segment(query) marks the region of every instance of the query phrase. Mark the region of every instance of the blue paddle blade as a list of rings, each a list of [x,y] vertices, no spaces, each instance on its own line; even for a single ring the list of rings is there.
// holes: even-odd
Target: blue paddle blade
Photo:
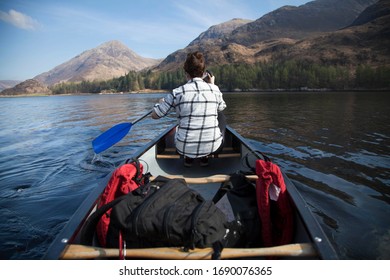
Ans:
[[[118,142],[125,136],[126,136],[132,126],[132,123],[121,123],[117,125],[116,125],[103,133],[92,141],[93,151],[97,154],[109,148]]]

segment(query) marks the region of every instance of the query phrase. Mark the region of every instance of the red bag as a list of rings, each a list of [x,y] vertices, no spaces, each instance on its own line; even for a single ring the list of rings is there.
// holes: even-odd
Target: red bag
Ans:
[[[127,163],[117,168],[112,175],[102,195],[99,203],[98,208],[108,203],[118,197],[126,194],[136,189],[141,185],[143,178],[143,166],[137,160],[131,163]],[[110,220],[110,216],[111,208],[102,216],[97,225],[97,236],[101,246],[104,247],[106,246],[106,237]]]
[[[294,224],[292,207],[288,195],[282,173],[277,165],[269,161],[257,160],[256,163],[256,173],[259,178],[256,182],[256,192],[258,208],[262,226],[262,236],[263,242],[266,247],[281,245],[291,243],[293,236],[293,228]],[[270,206],[275,203],[274,207]]]

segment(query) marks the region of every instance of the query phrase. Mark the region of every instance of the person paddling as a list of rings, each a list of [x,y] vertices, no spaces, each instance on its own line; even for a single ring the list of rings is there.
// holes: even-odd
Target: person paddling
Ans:
[[[219,151],[222,147],[223,143],[223,137],[226,125],[225,117],[222,112],[226,107],[221,91],[215,83],[215,77],[209,72],[205,72],[205,59],[201,52],[196,51],[188,54],[184,65],[184,69],[188,80],[187,83],[175,89],[168,94],[155,105],[152,114],[152,119],[158,119],[167,115],[171,109],[175,109],[178,122],[178,126],[175,138],[176,149],[178,153],[184,156],[185,160],[185,166],[190,167],[194,160],[199,158],[201,166],[208,166],[208,156]]]

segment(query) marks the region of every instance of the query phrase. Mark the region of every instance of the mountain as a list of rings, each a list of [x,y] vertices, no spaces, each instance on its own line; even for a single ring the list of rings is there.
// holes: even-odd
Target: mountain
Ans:
[[[50,94],[51,92],[46,85],[43,84],[33,79],[30,79],[16,85],[15,87],[6,89],[1,92],[2,95],[15,95],[34,94]]]
[[[375,4],[369,7],[360,14],[350,26],[354,26],[361,25],[368,23],[375,20],[375,19],[380,18],[389,14],[390,14],[390,1],[386,0],[380,0]]]
[[[13,87],[22,81],[10,80],[0,80],[0,92],[4,90],[5,89]]]
[[[169,71],[177,69],[181,67],[185,59],[188,52],[198,50],[202,51],[206,55],[206,59],[207,59],[209,63],[212,57],[216,61],[221,61],[218,53],[213,54],[211,50],[215,49],[219,51],[218,49],[223,40],[234,30],[239,27],[253,21],[249,20],[241,19],[236,18],[226,22],[216,25],[210,27],[209,29],[202,33],[195,39],[184,49],[178,50],[171,54],[155,67],[155,70],[164,71]]]
[[[212,40],[208,37],[204,41],[201,35],[185,48],[177,51],[171,54],[156,67],[155,70],[162,71],[167,71],[179,69],[182,65],[188,52],[198,50],[202,51],[205,55],[208,66],[238,63],[245,63],[252,64],[261,61],[267,61],[281,52],[284,56],[286,51],[297,43],[328,32],[334,32],[349,25],[357,19],[361,12],[371,5],[377,3],[377,0],[315,0],[307,3],[298,7],[292,6],[285,6],[267,14],[256,20],[245,24],[240,25],[229,32],[224,33]],[[323,46],[324,48],[328,47],[332,50],[333,46]]]
[[[107,80],[116,77],[122,76],[132,70],[136,71],[159,64],[160,60],[141,57],[119,41],[109,41],[93,49],[86,51],[66,62],[45,73],[39,75],[33,78],[47,85],[52,85],[61,82],[74,82],[100,80]]]
[[[222,40],[237,28],[249,23],[253,21],[252,20],[242,19],[236,18],[229,21],[216,25],[212,26],[206,31],[202,33],[194,40],[189,44],[189,46],[196,45],[204,43],[208,41]]]
[[[333,32],[328,32],[305,40],[299,41],[292,45],[272,55],[275,60],[280,59],[284,60],[289,59],[299,59],[322,64],[335,65],[345,65],[356,66],[360,65],[383,66],[390,65],[390,0],[381,0],[364,10],[353,22],[350,26]],[[257,56],[266,55],[264,51],[262,54],[258,53]]]
[[[377,2],[377,0],[316,0],[297,7],[293,6],[285,6],[269,13],[253,22],[234,30],[230,38],[230,42],[249,46],[258,42],[275,38],[281,38],[300,39],[323,32],[334,31],[344,27],[350,24],[354,21],[365,8]]]

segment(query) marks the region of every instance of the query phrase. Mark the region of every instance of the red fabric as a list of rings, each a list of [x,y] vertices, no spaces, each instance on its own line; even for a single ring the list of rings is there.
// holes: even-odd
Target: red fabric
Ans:
[[[99,203],[98,208],[107,203],[122,195],[126,194],[138,188],[140,186],[134,180],[137,173],[137,169],[134,162],[133,163],[125,164],[117,168],[112,175],[102,195]],[[106,237],[110,220],[110,216],[111,208],[102,216],[97,225],[97,235],[101,246],[105,247],[106,243]],[[140,176],[142,176],[143,170],[142,164],[140,164]]]
[[[293,236],[293,213],[283,176],[279,168],[276,164],[262,160],[256,160],[256,173],[259,178],[256,182],[256,191],[259,215],[262,223],[262,237],[265,248],[266,247],[281,245],[291,243]],[[281,188],[277,202],[270,200],[269,193],[269,189],[272,183]]]

